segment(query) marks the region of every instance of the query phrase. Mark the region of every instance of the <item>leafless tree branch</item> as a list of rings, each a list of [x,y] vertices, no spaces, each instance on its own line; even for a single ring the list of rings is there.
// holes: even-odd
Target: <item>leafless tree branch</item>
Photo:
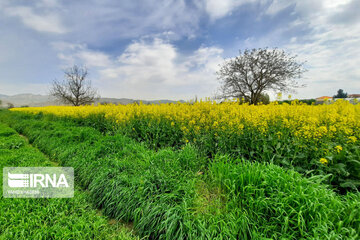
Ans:
[[[290,92],[297,88],[305,86],[298,83],[296,80],[300,78],[305,71],[303,64],[296,61],[296,56],[291,56],[283,50],[276,49],[260,48],[251,50],[247,49],[243,52],[240,51],[238,56],[232,59],[226,60],[221,66],[220,70],[217,72],[218,78],[222,83],[220,98],[243,98],[252,104],[257,104],[261,98],[262,94],[268,90],[272,90],[284,92]]]
[[[61,82],[56,80],[53,82],[52,87],[50,91],[50,94],[59,100],[66,104],[71,104],[75,106],[90,104],[94,102],[99,97],[97,93],[96,89],[92,88],[90,81],[85,78],[89,75],[86,67],[80,67],[74,64],[74,66],[64,71],[65,79]]]

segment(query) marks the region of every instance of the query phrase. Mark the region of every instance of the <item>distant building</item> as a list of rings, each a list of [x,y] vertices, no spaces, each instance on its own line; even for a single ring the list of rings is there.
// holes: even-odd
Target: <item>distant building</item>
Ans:
[[[348,98],[360,98],[360,94],[350,94],[349,93]]]
[[[322,101],[329,100],[333,100],[333,97],[327,96],[324,96],[316,98],[316,101]]]
[[[316,100],[315,104],[323,104],[325,103],[330,104],[338,100],[343,100],[351,102],[349,103],[355,104],[360,103],[360,94],[349,94],[347,98],[335,98],[328,96],[323,96],[316,98]]]
[[[322,104],[326,102],[328,103],[329,102],[333,101],[333,97],[327,96],[322,96],[317,98],[316,99],[315,105],[316,104]]]
[[[349,102],[353,104],[356,104],[360,103],[360,94],[349,94],[347,98],[334,98],[333,100],[335,101],[340,100],[344,100]]]

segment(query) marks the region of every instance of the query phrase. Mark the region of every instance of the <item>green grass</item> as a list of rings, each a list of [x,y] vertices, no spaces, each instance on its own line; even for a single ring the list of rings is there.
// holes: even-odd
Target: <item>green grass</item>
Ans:
[[[236,160],[224,156],[216,158],[215,162],[211,164],[208,173],[208,181],[213,188],[220,189],[225,197],[226,205],[221,212],[220,216],[214,221],[224,222],[227,217],[231,223],[227,228],[240,232],[249,239],[258,239],[262,237],[277,239],[339,239],[343,237],[347,239],[355,239],[359,237],[360,227],[360,195],[350,193],[345,196],[339,196],[324,185],[319,183],[320,179],[308,179],[303,177],[295,171],[285,170],[278,166],[271,164],[252,163]],[[231,212],[226,211],[233,208]]]
[[[93,208],[88,202],[88,195],[77,189],[74,194],[74,198],[66,199],[31,199],[9,198],[3,198],[1,192],[0,203],[0,239],[136,239],[124,225],[116,222],[111,225],[108,224],[109,220]],[[29,145],[25,139],[17,134],[14,130],[0,123],[0,168],[13,166],[20,167],[36,167],[55,166],[41,152]],[[2,169],[0,175],[1,181],[0,190],[2,193]]]
[[[272,164],[252,163],[241,160],[234,160],[228,156],[216,155],[211,162],[199,155],[196,149],[189,145],[179,150],[167,148],[156,151],[148,149],[145,145],[120,134],[106,135],[91,127],[80,127],[69,122],[53,121],[18,115],[8,115],[0,119],[10,123],[17,130],[28,137],[30,141],[51,158],[57,159],[61,165],[74,167],[77,182],[87,189],[94,204],[103,209],[103,213],[109,217],[133,223],[136,231],[142,237],[154,239],[358,239],[360,230],[360,195],[350,193],[341,197],[322,183],[320,177],[305,178],[293,170],[287,170]]]
[[[185,138],[198,149],[199,153],[211,159],[217,154],[226,154],[234,158],[244,158],[256,162],[273,163],[287,169],[292,169],[308,177],[318,175],[331,176],[323,180],[341,194],[351,191],[356,192],[360,191],[360,141],[352,142],[345,135],[339,134],[333,137],[325,136],[320,139],[297,137],[285,126],[281,119],[269,123],[269,128],[265,134],[244,121],[244,130],[240,134],[229,129],[209,130],[204,129],[197,133],[191,131],[185,135],[179,124],[171,125],[173,121],[164,118],[160,119],[142,115],[136,116],[120,126],[113,120],[105,118],[104,114],[91,115],[84,118],[59,117],[50,114],[45,116],[41,113],[34,116],[26,116],[41,119],[47,119],[53,121],[67,121],[71,124],[75,123],[80,126],[89,126],[98,130],[104,134],[123,134],[131,138],[144,143],[150,148],[156,150],[168,147],[179,149],[186,144]],[[320,162],[320,158],[326,158],[330,164],[325,165]],[[343,150],[339,152],[335,150],[335,146],[341,146]],[[11,113],[14,115],[22,113]]]

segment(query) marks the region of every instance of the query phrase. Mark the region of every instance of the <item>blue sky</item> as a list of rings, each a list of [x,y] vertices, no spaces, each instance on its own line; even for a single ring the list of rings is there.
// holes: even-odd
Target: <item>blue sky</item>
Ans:
[[[307,61],[306,67],[308,71],[300,82],[308,86],[291,95],[295,98],[312,98],[324,95],[334,95],[339,87],[350,93],[360,93],[360,14],[356,14],[360,6],[360,0],[304,0],[300,1],[284,0],[159,0],[127,1],[105,0],[35,0],[0,0],[0,94],[32,93],[37,94],[47,94],[52,81],[63,77],[62,70],[74,64],[87,65],[90,74],[89,78],[102,96],[107,97],[146,99],[192,99],[196,94],[199,98],[212,96],[219,86],[215,73],[223,59],[235,57],[240,49],[263,47],[279,47],[299,56],[299,61]]]

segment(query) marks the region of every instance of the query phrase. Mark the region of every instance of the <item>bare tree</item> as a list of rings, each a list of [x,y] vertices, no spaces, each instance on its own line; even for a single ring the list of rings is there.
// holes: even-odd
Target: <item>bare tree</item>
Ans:
[[[299,63],[295,60],[296,56],[291,56],[282,50],[276,49],[271,50],[267,48],[262,49],[260,48],[251,50],[247,49],[243,52],[240,51],[238,56],[232,59],[226,61],[222,64],[220,69],[217,73],[218,79],[222,82],[220,98],[236,98],[243,99],[251,104],[258,104],[263,93],[269,90],[272,90],[284,92],[290,92],[296,88],[305,86],[303,85],[299,85],[295,79],[300,78],[304,72],[303,63]]]
[[[50,94],[59,100],[66,104],[71,104],[75,106],[90,104],[94,102],[98,97],[97,91],[91,86],[91,82],[85,78],[89,75],[86,67],[81,67],[74,65],[73,67],[69,68],[64,71],[65,79],[61,82],[55,80],[50,91]]]

